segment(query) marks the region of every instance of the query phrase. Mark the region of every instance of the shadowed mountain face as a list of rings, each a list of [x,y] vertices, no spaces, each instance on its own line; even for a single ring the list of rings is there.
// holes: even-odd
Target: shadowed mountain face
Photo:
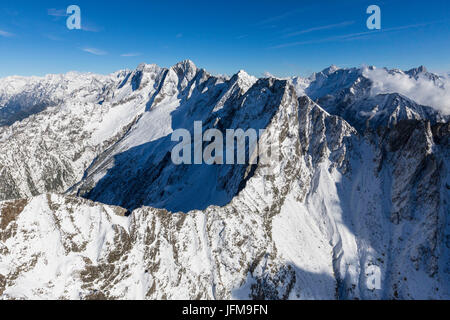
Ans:
[[[38,113],[46,109],[51,104],[43,102],[39,104],[35,104],[35,102],[21,102],[11,101],[5,105],[0,107],[0,126],[9,126],[18,121],[25,119],[31,115]]]
[[[86,177],[87,184],[96,186],[84,194],[86,198],[104,203],[119,205],[132,210],[143,205],[175,211],[187,212],[194,209],[203,210],[212,205],[224,206],[245,186],[245,181],[251,177],[253,165],[199,164],[174,164],[171,159],[171,151],[178,142],[171,142],[171,133],[158,139],[130,148],[123,152],[118,152],[124,145],[131,144],[133,140],[148,128],[140,126],[139,120],[121,141],[108,151],[108,157],[92,165],[96,170]],[[268,80],[260,80],[247,91],[238,87],[239,75],[223,84],[215,85],[212,81],[204,80],[212,84],[197,82],[195,77],[188,85],[190,96],[186,97],[181,93],[176,98],[179,107],[172,111],[163,109],[171,107],[164,104],[149,110],[149,117],[160,108],[162,113],[167,113],[167,126],[171,126],[171,130],[186,129],[191,132],[191,137],[194,138],[193,121],[202,121],[204,131],[214,128],[220,130],[225,138],[227,129],[253,129],[257,132],[267,126],[285,98],[288,86],[286,81]],[[97,177],[99,170],[104,170],[105,162],[113,164],[97,183],[89,180],[91,176]],[[246,158],[249,159],[248,142],[246,148]],[[217,107],[222,100],[224,106]],[[85,191],[82,185],[80,190]],[[202,94],[207,90],[208,94]]]
[[[241,72],[230,78],[212,76],[188,60],[167,69],[142,64],[134,71],[124,71],[90,81],[69,80],[66,87],[74,89],[63,104],[36,113],[0,130],[0,194],[3,199],[32,198],[0,202],[0,295],[7,297],[99,298],[196,298],[339,299],[450,298],[449,187],[450,128],[448,118],[397,93],[371,95],[371,83],[360,70],[329,68],[304,80],[257,79]],[[265,129],[258,139],[279,145],[280,156],[264,165],[174,165],[170,153],[177,142],[171,142],[172,131],[185,128],[193,134],[194,121],[203,121],[203,131],[214,128],[225,134],[226,129]],[[74,272],[55,272],[54,265],[76,268]],[[44,275],[31,286],[29,280],[45,269]],[[427,71],[420,68],[409,75],[414,78]],[[67,193],[63,195],[32,196],[47,192]],[[64,250],[55,250],[48,243],[59,243]]]

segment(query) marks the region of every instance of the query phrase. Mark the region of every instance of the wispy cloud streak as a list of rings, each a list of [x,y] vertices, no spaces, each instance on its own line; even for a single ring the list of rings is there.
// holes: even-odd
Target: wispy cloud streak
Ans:
[[[120,57],[136,57],[141,55],[141,53],[125,53],[120,55],[122,56]]]
[[[276,49],[297,46],[311,44],[323,43],[336,41],[349,40],[355,40],[359,38],[363,38],[364,36],[368,36],[377,35],[388,32],[399,31],[414,28],[422,27],[443,22],[445,22],[443,20],[431,22],[418,24],[400,26],[398,27],[386,28],[379,30],[368,31],[356,33],[347,34],[335,36],[319,39],[303,41],[292,42],[276,45],[269,48]]]
[[[327,25],[315,27],[298,31],[292,32],[285,35],[284,34],[284,38],[292,37],[317,31],[332,29],[343,27],[354,24],[356,22],[352,21],[346,21],[340,23]]]
[[[5,37],[13,37],[16,36],[12,33],[2,30],[0,30],[0,36]]]
[[[102,55],[106,55],[108,53],[105,51],[100,49],[94,48],[83,48],[82,50],[88,53],[89,53],[100,56]]]
[[[56,17],[63,17],[67,16],[67,14],[66,10],[62,9],[58,9],[52,8],[47,10],[48,15]]]
[[[100,32],[104,29],[103,28],[95,26],[95,25],[88,24],[84,22],[83,21],[81,30],[88,32]]]
[[[255,24],[255,26],[262,26],[276,22],[287,18],[293,15],[303,11],[304,10],[292,10],[294,11],[289,11],[275,16],[269,17]]]

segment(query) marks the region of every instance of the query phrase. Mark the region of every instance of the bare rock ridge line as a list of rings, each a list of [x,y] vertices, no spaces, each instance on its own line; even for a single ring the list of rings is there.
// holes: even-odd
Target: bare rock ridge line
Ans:
[[[450,295],[449,144],[450,128],[448,116],[399,93],[373,94],[373,83],[364,70],[331,67],[308,78],[276,79],[257,79],[242,71],[230,78],[211,75],[188,60],[167,69],[143,64],[133,71],[121,71],[108,76],[71,74],[34,79],[0,78],[0,109],[11,114],[0,128],[0,229],[0,297],[7,299],[55,298],[60,299],[448,299]],[[202,121],[204,129],[265,129],[262,140],[276,136],[281,158],[266,165],[175,165],[170,161],[171,133],[178,128],[193,130],[193,121]],[[439,88],[442,79],[422,67],[408,71],[387,70],[406,77],[430,79]],[[28,108],[29,101],[45,101],[43,109]]]

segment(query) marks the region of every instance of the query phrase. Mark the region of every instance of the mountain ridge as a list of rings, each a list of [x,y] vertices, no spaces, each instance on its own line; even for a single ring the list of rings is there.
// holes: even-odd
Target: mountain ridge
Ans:
[[[450,126],[447,118],[397,93],[371,95],[371,80],[363,76],[363,70],[331,68],[315,77],[310,89],[307,81],[270,78],[257,79],[241,71],[232,77],[214,76],[185,60],[169,69],[143,64],[133,71],[116,73],[116,78],[80,86],[64,103],[37,112],[0,129],[0,296],[4,298],[107,299],[446,299],[450,296],[449,149]],[[205,129],[253,128],[265,130],[258,139],[268,145],[279,146],[280,156],[265,165],[174,165],[170,159],[172,131],[181,128],[192,130],[193,122],[201,120]],[[368,285],[373,278],[381,283],[375,288]]]

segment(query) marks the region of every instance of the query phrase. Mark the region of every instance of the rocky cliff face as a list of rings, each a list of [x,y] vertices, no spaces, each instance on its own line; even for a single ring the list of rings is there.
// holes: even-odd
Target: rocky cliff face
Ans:
[[[229,79],[212,76],[187,61],[168,69],[142,65],[132,72],[120,72],[106,79],[101,95],[92,92],[82,112],[75,96],[57,108],[48,108],[2,129],[1,181],[0,224],[0,294],[3,298],[136,299],[393,299],[446,299],[450,298],[449,219],[449,123],[446,117],[401,95],[370,96],[370,81],[357,69],[341,70],[330,68],[304,81],[256,79],[242,72]],[[264,165],[174,165],[170,159],[170,135],[177,127],[192,130],[193,121],[203,121],[204,129],[252,128],[265,130],[260,140],[280,146],[280,156]]]

